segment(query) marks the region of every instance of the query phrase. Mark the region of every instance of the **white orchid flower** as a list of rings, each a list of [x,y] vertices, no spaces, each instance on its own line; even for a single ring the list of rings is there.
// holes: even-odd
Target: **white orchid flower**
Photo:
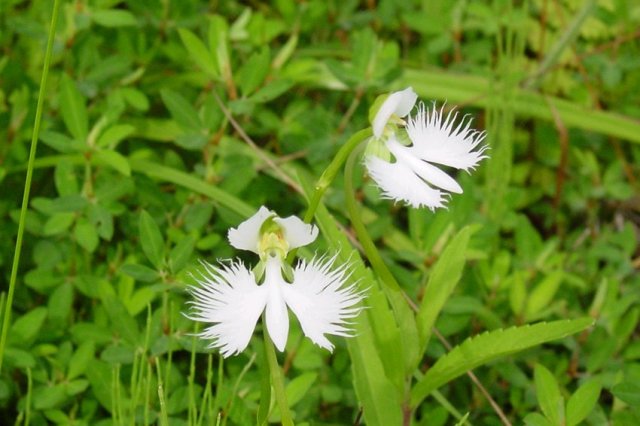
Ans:
[[[384,146],[394,158],[395,162],[390,162],[373,154],[366,154],[364,162],[369,174],[380,188],[384,198],[401,201],[415,208],[426,207],[432,210],[445,206],[448,194],[464,192],[457,181],[434,164],[451,167],[468,171],[473,170],[481,160],[488,157],[483,154],[488,147],[482,143],[485,137],[485,133],[471,128],[471,120],[464,117],[458,126],[453,125],[459,114],[450,112],[445,116],[443,109],[427,108],[421,103],[415,116],[406,121],[406,131],[392,133],[384,138]],[[382,129],[386,124],[385,117],[389,117],[388,110],[404,112],[408,103],[416,99],[409,88],[390,95],[380,108],[373,121],[375,136],[377,124],[382,121]]]
[[[309,262],[300,261],[292,272],[293,280],[289,282],[283,277],[284,259],[288,250],[309,244],[317,237],[317,227],[306,224],[296,217],[282,219],[263,207],[254,216],[229,231],[229,240],[234,247],[252,251],[260,255],[264,265],[264,278],[262,282],[239,261],[216,266],[203,262],[204,269],[199,278],[199,286],[190,289],[193,296],[191,319],[212,324],[198,335],[203,338],[212,340],[210,347],[219,348],[224,357],[242,352],[248,345],[259,317],[265,312],[265,325],[271,339],[278,350],[283,351],[286,345],[289,329],[288,307],[298,319],[303,333],[317,345],[331,351],[334,345],[324,335],[350,336],[349,320],[357,316],[361,308],[357,306],[364,296],[353,284],[344,286],[350,275],[345,264],[334,268],[336,256],[329,258],[315,258]]]

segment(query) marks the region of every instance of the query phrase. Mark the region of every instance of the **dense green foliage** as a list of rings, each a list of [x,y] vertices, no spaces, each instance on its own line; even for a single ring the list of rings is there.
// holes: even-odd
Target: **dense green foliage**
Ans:
[[[258,332],[246,352],[225,360],[192,335],[197,326],[183,315],[198,259],[250,258],[231,249],[225,233],[264,204],[282,216],[303,215],[316,180],[348,139],[369,124],[368,110],[378,95],[412,85],[425,102],[448,102],[475,116],[474,126],[486,130],[490,157],[472,174],[457,174],[465,193],[452,196],[446,210],[415,210],[384,200],[355,163],[355,199],[341,177],[330,185],[314,217],[322,236],[302,256],[331,249],[353,263],[354,275],[370,293],[354,339],[331,339],[337,346],[332,354],[313,345],[295,324],[280,363],[285,371],[288,402],[297,423],[320,424],[501,424],[502,413],[515,425],[640,425],[640,288],[638,247],[640,218],[640,5],[631,0],[426,1],[284,0],[261,2],[174,0],[69,0],[61,2],[25,227],[25,236],[0,379],[0,418],[11,424],[111,425],[116,424],[254,424],[257,419],[280,420],[280,408],[262,400],[269,378]],[[0,265],[3,315],[15,251],[22,195],[53,1],[0,1]],[[381,270],[364,239],[371,238],[387,270]],[[354,253],[364,246],[367,262]],[[477,381],[463,375],[473,367]],[[401,291],[411,300],[416,312],[410,310]]]

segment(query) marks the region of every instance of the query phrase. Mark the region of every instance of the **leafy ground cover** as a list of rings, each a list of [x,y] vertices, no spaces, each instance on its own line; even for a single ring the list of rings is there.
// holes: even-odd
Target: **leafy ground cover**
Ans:
[[[331,340],[337,346],[332,354],[310,343],[294,320],[286,351],[280,356],[288,407],[296,424],[640,425],[639,267],[640,5],[626,0],[432,1],[256,1],[84,0],[47,2],[4,1],[0,3],[0,254],[3,329],[0,381],[0,418],[17,425],[252,424],[287,420],[272,391],[269,367],[258,331],[244,353],[224,359],[196,336],[199,326],[184,316],[199,259],[251,258],[228,245],[227,232],[265,205],[282,216],[304,216],[319,176],[369,124],[369,110],[378,95],[412,86],[423,100],[471,114],[476,127],[486,131],[490,157],[472,174],[456,174],[465,193],[452,195],[445,210],[412,209],[385,200],[353,158],[331,183],[312,218],[322,234],[301,256],[328,251],[354,262],[354,275],[369,292],[355,338]],[[48,40],[51,53],[27,211],[20,212]],[[20,225],[25,231],[16,282],[10,286]]]

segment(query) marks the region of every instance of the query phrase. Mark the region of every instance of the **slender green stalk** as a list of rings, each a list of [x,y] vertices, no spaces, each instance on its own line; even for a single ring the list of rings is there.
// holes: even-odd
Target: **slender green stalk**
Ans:
[[[162,373],[160,365],[160,358],[156,358],[156,372],[157,376],[158,386],[157,390],[158,394],[160,409],[160,419],[159,424],[162,426],[169,426],[168,417],[166,406],[165,397],[165,393],[163,387]]]
[[[274,346],[265,328],[264,335],[264,340],[266,356],[269,368],[271,380],[276,400],[280,409],[281,417],[281,422],[283,426],[292,426],[294,425],[287,401],[283,375],[277,360]]]
[[[9,325],[11,318],[12,305],[15,289],[24,232],[32,178],[33,172],[33,164],[35,159],[44,102],[46,85],[51,59],[60,3],[60,0],[55,0],[54,3],[45,56],[36,110],[26,177],[15,248],[13,261],[6,303],[4,310],[4,314],[0,339],[0,371],[1,371]]]
[[[373,269],[387,287],[395,291],[399,291],[400,287],[395,278],[386,265],[369,234],[366,229],[366,227],[362,221],[361,217],[355,196],[353,184],[353,175],[356,159],[362,150],[358,149],[351,152],[347,161],[345,168],[344,176],[346,199],[346,205],[350,220],[352,225],[368,259]]]
[[[310,223],[314,216],[318,206],[324,194],[333,181],[347,159],[354,149],[360,145],[360,143],[368,139],[372,136],[372,132],[371,128],[366,128],[355,133],[340,149],[332,161],[324,171],[317,182],[306,212],[303,219],[306,223]]]

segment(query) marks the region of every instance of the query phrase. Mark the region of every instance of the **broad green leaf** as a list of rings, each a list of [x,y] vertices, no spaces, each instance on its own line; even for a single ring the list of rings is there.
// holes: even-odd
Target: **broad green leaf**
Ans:
[[[107,312],[113,330],[117,332],[121,338],[122,338],[130,344],[136,346],[140,344],[139,333],[137,323],[133,317],[129,313],[123,303],[115,297],[110,295],[102,295],[101,299],[104,307]]]
[[[93,158],[95,162],[99,164],[103,164],[112,168],[122,174],[126,176],[130,176],[131,170],[127,158],[118,152],[110,150],[101,150],[93,153]]]
[[[109,412],[111,412],[113,408],[112,396],[113,380],[114,377],[112,367],[105,362],[94,359],[89,362],[86,374],[94,394],[99,403]]]
[[[612,392],[616,397],[630,405],[636,406],[640,406],[640,385],[629,381],[625,381],[616,385],[612,388]]]
[[[47,219],[44,225],[43,230],[44,234],[48,236],[57,235],[62,233],[68,230],[75,220],[76,214],[72,212],[68,212],[66,213],[56,213]]]
[[[75,171],[74,166],[70,161],[64,161],[64,160],[57,163],[54,173],[54,177],[55,185],[59,195],[63,196],[75,194],[79,193],[78,183]]]
[[[196,64],[200,68],[211,78],[216,79],[219,77],[218,66],[212,54],[202,41],[197,36],[187,29],[180,28],[178,29],[179,35],[191,58]]]
[[[65,385],[61,383],[52,386],[48,385],[37,386],[34,390],[32,395],[33,407],[37,410],[44,410],[60,406],[69,398],[65,389]]]
[[[83,248],[90,253],[94,252],[98,245],[99,240],[97,231],[95,225],[91,224],[85,217],[80,217],[77,221],[74,230],[74,237],[77,243]]]
[[[411,392],[411,398],[412,406],[416,406],[434,390],[464,373],[474,368],[497,359],[546,342],[562,338],[583,330],[593,324],[593,318],[582,318],[573,320],[563,320],[533,324],[488,332],[467,339],[447,354],[439,359],[416,384]]]
[[[554,426],[561,426],[564,422],[564,401],[557,381],[550,371],[540,364],[536,364],[534,372],[534,378],[538,402],[542,411]]]
[[[92,11],[91,16],[94,21],[99,25],[106,27],[112,28],[128,26],[137,26],[137,21],[134,15],[130,11],[119,9],[113,9],[109,10],[98,10]]]
[[[263,82],[269,73],[271,56],[268,46],[264,46],[261,50],[252,54],[240,69],[237,75],[237,82],[242,92],[243,96],[247,97],[257,89]]]
[[[140,242],[143,250],[149,261],[158,269],[162,268],[164,256],[164,243],[162,235],[158,226],[153,218],[146,211],[141,211],[139,222]]]
[[[554,426],[547,418],[542,415],[538,413],[529,413],[524,419],[524,424],[527,426]]]
[[[417,324],[420,335],[421,342],[421,351],[423,352],[426,348],[430,338],[432,329],[439,314],[461,278],[465,262],[465,253],[472,232],[470,227],[465,227],[451,240],[431,271],[421,304],[417,316]]]
[[[228,25],[224,18],[218,15],[213,15],[210,19],[208,38],[209,47],[210,51],[215,53],[215,57],[218,65],[219,73],[225,82],[231,82],[232,79],[230,59],[228,49]]]
[[[24,348],[28,348],[37,337],[40,330],[47,316],[47,309],[44,307],[38,307],[16,319],[9,332],[10,343],[14,346]]]
[[[316,381],[318,374],[317,372],[306,372],[296,377],[289,382],[286,387],[286,396],[289,407],[292,407],[305,397],[305,396],[311,387]]]
[[[49,313],[48,324],[57,329],[64,329],[68,326],[67,322],[70,315],[73,301],[73,287],[71,283],[65,282],[55,289],[49,298],[48,307]]]
[[[592,380],[580,386],[567,402],[566,411],[566,426],[572,426],[580,424],[589,414],[594,408],[599,398],[602,387],[597,381]]]
[[[192,254],[195,247],[195,239],[192,235],[188,235],[184,237],[174,246],[169,255],[169,264],[171,271],[175,274],[181,271],[185,267],[189,260]]]
[[[73,137],[77,140],[85,143],[88,135],[88,117],[84,98],[76,87],[75,83],[67,74],[63,74],[60,85],[60,108],[63,120],[67,128]]]
[[[525,318],[530,319],[534,318],[536,314],[548,306],[555,295],[562,281],[564,273],[561,271],[554,271],[547,275],[530,293],[527,301],[525,313]]]
[[[192,105],[181,95],[169,89],[164,89],[160,91],[162,100],[176,122],[182,127],[186,129],[198,132],[204,127],[199,118],[198,114]]]
[[[96,143],[97,147],[104,149],[114,149],[121,141],[125,139],[129,136],[135,131],[135,127],[127,124],[121,125],[115,125],[110,127],[101,134]]]
[[[146,282],[153,282],[159,279],[159,275],[156,270],[143,265],[137,264],[125,264],[120,267],[120,272],[130,276],[135,279],[139,281]]]
[[[82,375],[85,371],[90,361],[94,358],[95,346],[94,341],[90,340],[82,342],[71,358],[68,367],[67,380],[71,380]]]
[[[86,147],[84,140],[79,140],[73,139],[66,135],[57,132],[44,130],[40,134],[40,140],[47,145],[60,153],[67,154],[82,152]]]

